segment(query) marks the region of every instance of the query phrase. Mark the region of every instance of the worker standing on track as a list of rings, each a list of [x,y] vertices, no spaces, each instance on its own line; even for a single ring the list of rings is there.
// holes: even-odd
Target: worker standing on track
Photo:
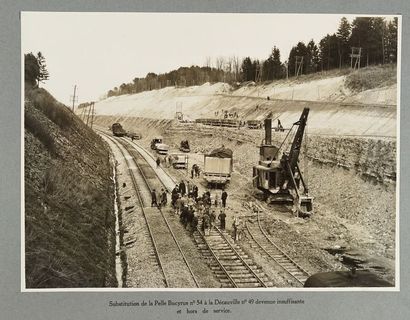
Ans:
[[[186,192],[186,188],[185,184],[183,180],[182,179],[179,185],[179,190],[182,196],[184,196]]]
[[[151,192],[151,196],[152,200],[151,207],[158,206],[157,199],[156,191],[154,188]]]
[[[187,204],[186,206],[185,204],[182,208],[180,217],[180,221],[181,221],[185,229],[186,229],[188,217],[189,211]]]
[[[156,160],[157,168],[161,167],[160,166],[161,160],[158,156]]]
[[[226,216],[225,212],[222,209],[218,217],[218,218],[220,221],[220,228],[223,230],[225,230],[225,226]]]
[[[207,213],[205,213],[203,217],[203,222],[202,226],[204,234],[206,235],[210,235],[210,215]]]
[[[216,216],[215,212],[216,211],[212,210],[210,216],[210,230],[212,230],[215,224]]]
[[[193,216],[192,221],[191,231],[192,233],[195,232],[196,228],[197,230],[198,222],[198,218],[197,214],[194,214],[194,218]]]
[[[162,191],[161,198],[161,205],[162,207],[166,207],[167,203],[167,194],[165,190],[164,189],[160,190]]]
[[[224,189],[221,196],[222,202],[222,207],[226,208],[224,207],[226,207],[226,202],[228,195],[226,191]]]
[[[175,202],[175,213],[176,215],[180,215],[181,214],[181,210],[183,205],[181,197],[178,193],[177,196],[177,198]]]
[[[175,209],[175,204],[179,196],[179,193],[178,186],[174,186],[176,187],[172,190],[171,197],[171,204],[174,209]]]
[[[240,222],[239,218],[236,216],[234,216],[233,224],[232,225],[234,229],[234,238],[235,242],[240,240],[240,232],[241,234]]]
[[[162,203],[162,195],[161,191],[158,190],[157,194],[156,192],[156,197],[158,208],[161,209]]]
[[[215,197],[214,203],[215,207],[218,207],[219,201],[219,197],[217,193],[216,192]]]

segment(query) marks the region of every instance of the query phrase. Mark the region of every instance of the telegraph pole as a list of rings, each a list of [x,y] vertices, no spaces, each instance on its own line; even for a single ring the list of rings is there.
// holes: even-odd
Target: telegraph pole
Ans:
[[[79,101],[78,100],[78,95],[76,98],[76,84],[74,87],[74,92],[72,97],[71,98],[71,99],[73,103],[72,107],[72,111],[74,112],[75,102]]]

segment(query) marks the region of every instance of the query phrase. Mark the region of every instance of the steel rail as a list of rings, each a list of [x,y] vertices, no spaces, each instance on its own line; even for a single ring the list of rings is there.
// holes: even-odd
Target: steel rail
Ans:
[[[264,253],[272,259],[283,269],[291,276],[296,280],[303,285],[303,282],[298,279],[295,275],[284,266],[263,247],[256,239],[249,228],[247,222],[245,225],[252,239],[264,252]]]
[[[131,169],[130,170],[130,165],[129,161],[126,157],[124,151],[119,147],[120,143],[119,143],[114,139],[105,133],[101,132],[99,133],[103,135],[112,142],[116,146],[123,156],[126,162],[128,167],[128,171],[132,181],[134,189],[135,189],[136,193],[144,219],[146,223],[149,234],[154,248],[155,255],[157,259],[158,263],[164,277],[165,286],[169,288],[169,283],[160,257],[158,252],[158,248],[152,233],[152,231],[147,218],[146,213],[144,209],[144,205],[140,190],[137,183],[134,175]]]
[[[158,207],[158,209],[165,222],[172,237],[179,250],[184,261],[187,266],[190,273],[197,287],[200,288],[200,286],[183,252],[179,244],[173,231],[172,231],[171,227],[162,210]],[[152,189],[142,169],[136,160],[134,162],[136,166],[140,172],[146,185],[151,192],[153,190]],[[145,162],[149,165],[149,164],[137,149],[133,149],[141,155]],[[165,186],[158,175],[156,174],[157,177],[160,182]],[[124,148],[129,152],[125,146]],[[153,169],[151,166],[149,168]],[[156,173],[154,169],[153,171]]]
[[[224,273],[225,273],[229,280],[236,289],[237,287],[237,285],[235,281],[230,275],[229,273],[218,258],[215,253],[209,245],[205,238],[204,234],[200,231],[198,227],[196,229],[200,235],[208,249],[211,253],[214,258]]]
[[[251,273],[258,281],[262,286],[266,288],[267,287],[265,283],[252,269],[240,255],[233,246],[227,239],[223,234],[219,228],[215,226],[213,226],[221,236],[222,238],[229,246],[241,261],[242,263]]]
[[[297,263],[290,257],[281,249],[273,242],[263,229],[261,225],[260,220],[259,211],[257,214],[258,224],[258,226],[262,233],[269,242],[270,243],[284,256],[290,261],[303,273],[308,277],[311,275],[305,270]],[[292,276],[296,277],[293,275],[292,275]],[[299,279],[298,281],[300,282]]]

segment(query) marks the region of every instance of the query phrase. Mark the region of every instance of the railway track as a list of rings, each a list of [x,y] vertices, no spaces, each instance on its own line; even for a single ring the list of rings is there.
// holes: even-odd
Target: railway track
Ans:
[[[260,223],[259,211],[257,217],[257,224],[253,223],[246,222],[245,225],[248,232],[253,242],[256,244],[263,256],[267,257],[281,267],[289,276],[289,278],[293,279],[299,285],[303,286],[306,280],[310,275],[307,271],[306,271],[275,244],[262,227]]]
[[[243,251],[239,246],[233,243],[228,239],[230,236],[215,226],[209,236],[205,236],[201,229],[202,222],[201,219],[197,229],[193,234],[194,239],[203,257],[207,259],[209,266],[218,280],[223,288],[262,288],[271,287],[274,285],[263,272],[261,267],[256,265]],[[153,156],[135,143],[130,143],[127,140],[128,145],[135,148],[141,154],[145,153],[144,156],[154,166],[155,160]],[[159,181],[164,176],[168,179],[172,179],[170,186],[174,186],[176,181],[163,170],[157,170],[155,172]],[[165,174],[157,174],[162,172]]]
[[[152,243],[152,252],[150,256],[155,258],[154,268],[158,266],[161,272],[156,276],[163,279],[164,287],[176,287],[180,288],[185,287],[199,287],[199,284],[171,228],[167,219],[161,209],[157,207],[150,207],[151,199],[151,187],[150,182],[151,176],[147,176],[142,167],[140,162],[143,158],[136,159],[134,155],[115,139],[100,131],[101,135],[119,150],[127,163],[128,169],[128,173],[130,177],[140,205],[140,211],[143,216],[145,221],[146,231]]]
[[[230,242],[226,233],[215,226],[214,226],[209,235],[204,235],[201,231],[201,223],[194,233],[194,238],[202,255],[208,259],[208,264],[215,274],[221,284],[221,287],[228,288],[261,288],[272,287],[273,285],[260,266],[257,266],[239,246]]]
[[[258,265],[242,250],[240,246],[232,242],[229,235],[215,226],[209,235],[205,236],[201,229],[201,219],[197,229],[192,235],[199,250],[223,288],[260,288],[273,287],[273,283]],[[156,165],[154,157],[138,145],[123,138],[119,138],[128,144],[124,148],[129,153],[128,158],[136,159],[134,166],[139,170],[141,177],[137,180],[142,180],[148,189],[141,192],[145,195],[142,200],[146,207],[150,201],[149,190],[154,186],[158,188],[158,180],[164,188],[170,191],[175,184],[175,180],[164,170],[154,170]],[[258,221],[257,225],[246,224],[246,228],[251,237],[252,241],[256,243],[263,255],[277,264],[299,285],[303,285],[309,274],[285,253],[277,247],[261,227],[258,213]],[[152,232],[164,240],[156,246],[162,247],[158,256],[169,254],[169,243],[178,241],[175,239],[171,239],[168,234],[172,233],[168,223],[167,227],[155,224],[161,217],[166,222],[165,214],[157,208],[145,208],[147,223],[153,228]],[[166,262],[175,270],[179,271],[179,267],[175,266],[173,262]],[[176,282],[182,281],[187,277],[183,277]],[[195,287],[199,287],[196,281]],[[186,283],[188,287],[192,285]],[[141,182],[138,187],[141,188]]]

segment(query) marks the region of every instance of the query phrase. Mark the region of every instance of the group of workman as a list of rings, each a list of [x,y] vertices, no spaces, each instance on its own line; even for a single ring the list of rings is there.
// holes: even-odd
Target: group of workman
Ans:
[[[204,192],[202,196],[199,196],[198,191],[198,187],[188,181],[181,180],[179,184],[175,186],[171,193],[171,204],[174,214],[179,216],[184,228],[193,232],[197,229],[200,219],[202,222],[202,231],[208,236],[216,224],[216,221],[219,220],[219,227],[223,230],[225,229],[226,221],[226,215],[225,211],[228,194],[225,190],[223,190],[221,196],[216,195],[214,199],[211,199],[211,195],[209,191]],[[167,193],[163,188],[158,195],[153,189],[151,194],[152,198],[152,202],[151,206],[165,207],[167,203]],[[216,211],[219,208],[220,211],[218,217]]]

